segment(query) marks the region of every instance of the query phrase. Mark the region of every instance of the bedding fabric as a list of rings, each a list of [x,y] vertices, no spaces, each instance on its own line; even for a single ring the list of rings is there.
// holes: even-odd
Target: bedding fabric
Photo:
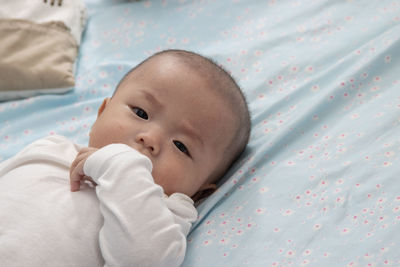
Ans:
[[[121,77],[132,67],[154,52],[169,48],[188,49],[211,57],[228,69],[240,84],[248,98],[253,124],[250,143],[245,153],[224,178],[218,191],[197,207],[200,216],[188,237],[188,250],[183,266],[396,266],[400,263],[400,58],[400,0],[366,1],[332,1],[324,0],[288,1],[225,0],[215,1],[115,1],[87,0],[88,22],[79,53],[75,90],[63,95],[44,95],[0,104],[0,161],[8,158],[34,140],[50,134],[60,134],[84,145],[97,111],[104,97],[110,96]]]

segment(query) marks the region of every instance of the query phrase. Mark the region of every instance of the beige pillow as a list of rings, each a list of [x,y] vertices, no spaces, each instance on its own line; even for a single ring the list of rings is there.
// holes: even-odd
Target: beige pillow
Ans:
[[[11,1],[7,0],[0,0],[0,101],[30,96],[41,93],[62,93],[74,88],[74,69],[82,34],[86,21],[86,10],[83,0],[54,1],[24,0]]]
[[[0,99],[3,100],[29,96],[38,93],[38,88],[43,92],[64,92],[70,90],[74,85],[74,63],[77,56],[78,48],[76,41],[70,33],[69,29],[61,22],[51,22],[41,24],[26,20],[0,19]]]

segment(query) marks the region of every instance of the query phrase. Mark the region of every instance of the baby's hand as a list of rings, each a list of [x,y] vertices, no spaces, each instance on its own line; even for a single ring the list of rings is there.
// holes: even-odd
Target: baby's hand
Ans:
[[[81,149],[77,155],[70,168],[70,189],[72,192],[79,191],[81,181],[85,181],[86,180],[92,183],[93,185],[97,185],[92,179],[84,174],[83,169],[85,163],[88,157],[93,153],[99,149],[96,148],[88,147],[84,147],[86,148]]]

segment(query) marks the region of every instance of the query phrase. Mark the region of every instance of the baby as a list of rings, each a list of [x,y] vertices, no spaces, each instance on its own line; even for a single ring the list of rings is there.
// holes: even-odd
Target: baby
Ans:
[[[6,266],[179,266],[184,259],[186,248],[186,237],[192,224],[198,217],[193,201],[206,196],[215,190],[217,182],[246,147],[250,130],[250,118],[245,98],[231,76],[210,60],[192,52],[180,50],[167,50],[155,54],[138,65],[122,79],[112,97],[104,100],[98,111],[98,117],[91,129],[88,147],[81,147],[60,136],[53,136],[34,142],[12,158],[0,164],[0,262]],[[65,191],[69,182],[71,192]]]

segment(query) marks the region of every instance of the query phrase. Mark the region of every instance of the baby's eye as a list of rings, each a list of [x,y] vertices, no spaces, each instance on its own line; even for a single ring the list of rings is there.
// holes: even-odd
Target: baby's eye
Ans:
[[[145,120],[148,120],[148,116],[146,112],[142,109],[137,107],[133,107],[132,110],[137,116]]]
[[[179,141],[174,140],[173,142],[178,149],[182,152],[186,154],[186,155],[190,157],[191,156],[188,149],[187,148],[184,144]]]

